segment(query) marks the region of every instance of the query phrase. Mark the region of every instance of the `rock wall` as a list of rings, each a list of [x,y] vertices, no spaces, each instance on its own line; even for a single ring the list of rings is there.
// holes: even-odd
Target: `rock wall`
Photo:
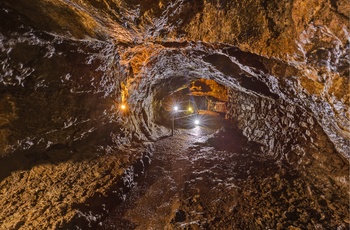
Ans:
[[[350,140],[349,43],[350,26],[348,13],[350,6],[346,0],[268,1],[203,0],[199,1],[167,0],[130,0],[126,1],[56,0],[1,0],[0,6],[0,151],[1,207],[6,207],[1,215],[6,228],[26,227],[36,223],[43,228],[59,226],[66,220],[73,218],[73,203],[83,203],[93,196],[103,181],[105,190],[123,170],[135,162],[137,154],[132,151],[124,152],[134,145],[153,140],[166,132],[153,123],[156,116],[153,104],[194,80],[201,78],[211,79],[233,90],[228,105],[232,104],[228,116],[235,121],[247,137],[262,144],[264,150],[278,160],[284,160],[310,175],[310,179],[332,191],[338,187],[347,194]],[[50,212],[64,216],[59,220],[49,219],[44,223],[40,216],[49,216]],[[23,202],[27,199],[38,202],[38,206]],[[56,199],[50,209],[45,203],[52,199]],[[120,110],[121,103],[127,103],[126,111]],[[73,193],[88,192],[76,198]],[[71,175],[62,179],[68,171]],[[54,177],[42,177],[43,173]],[[59,204],[68,204],[67,209]]]
[[[312,115],[304,109],[292,104],[289,104],[280,99],[274,99],[258,96],[252,93],[247,93],[234,90],[229,90],[229,96],[227,118],[231,120],[242,130],[244,135],[250,140],[259,143],[263,151],[272,156],[277,160],[286,162],[305,174],[318,186],[327,190],[330,195],[336,186],[345,193],[349,193],[348,188],[350,184],[348,175],[349,169],[348,161],[338,154],[332,143]]]
[[[217,78],[209,76],[204,77],[218,80],[225,85],[225,81],[232,85],[231,77],[236,77],[237,68],[220,69],[221,64],[215,63],[215,59],[225,62],[235,62],[240,72],[248,72],[266,84],[271,91],[290,103],[294,103],[313,112],[315,118],[335,145],[340,154],[348,158],[350,131],[348,127],[350,123],[348,78],[349,60],[348,54],[349,48],[348,34],[350,30],[348,15],[344,14],[349,7],[345,0],[331,1],[324,0],[320,1],[229,1],[209,0],[186,2],[177,0],[147,1],[126,1],[110,0],[99,3],[92,1],[22,1],[18,4],[4,0],[1,5],[0,17],[4,22],[1,27],[1,48],[2,70],[1,89],[7,92],[15,84],[14,91],[21,92],[20,99],[16,95],[4,93],[0,101],[0,106],[3,110],[0,119],[1,155],[6,155],[16,149],[17,142],[24,146],[29,146],[40,140],[26,139],[29,133],[38,132],[47,133],[46,127],[47,121],[54,121],[55,130],[65,128],[73,118],[68,115],[61,120],[57,118],[63,111],[43,117],[46,122],[27,120],[26,124],[33,123],[32,128],[26,126],[27,131],[23,130],[14,134],[13,130],[21,125],[24,117],[35,117],[34,111],[63,107],[64,102],[56,103],[55,98],[66,98],[67,103],[76,108],[79,103],[85,108],[77,112],[84,122],[91,118],[113,116],[113,100],[121,102],[122,84],[130,87],[130,91],[138,93],[138,82],[141,77],[153,77],[140,70],[145,67],[150,69],[161,68],[162,72],[172,72],[173,76],[163,76],[164,79],[173,77],[184,78],[207,74],[195,68],[201,68],[201,56],[189,51],[193,43],[197,47],[203,44],[223,53],[203,59],[212,65],[206,69],[215,67],[225,75]],[[180,55],[183,59],[176,63],[171,63],[173,71],[168,71],[162,57],[157,58],[165,53],[174,57]],[[45,81],[65,87],[58,91],[41,82]],[[84,130],[75,134],[67,133],[68,139],[86,132],[92,127],[87,125]],[[186,50],[188,56],[186,58],[177,51],[183,46],[188,46]],[[39,91],[26,94],[22,92],[24,86]],[[58,140],[60,144],[66,145],[70,140]],[[26,111],[26,105],[33,107],[33,111]],[[149,106],[142,103],[148,112],[152,111]],[[39,101],[46,106],[39,106],[33,101]],[[73,92],[65,92],[69,88],[75,88]],[[129,85],[127,77],[134,78]],[[156,79],[152,85],[157,85],[160,79]],[[88,96],[80,91],[94,93]],[[42,140],[44,146],[49,140]],[[123,69],[124,61],[128,64]],[[80,123],[79,119],[72,124]],[[19,100],[24,101],[19,106]],[[133,101],[134,105],[141,103]]]
[[[2,125],[0,129],[1,136],[0,155],[4,156],[17,150],[28,150],[34,147],[39,151],[46,150],[56,144],[72,147],[74,141],[79,140],[113,120],[113,102],[120,92],[119,83],[116,76],[117,71],[109,66],[116,62],[114,49],[113,45],[104,42],[76,41],[46,34],[27,32],[26,34],[3,36],[1,42],[1,83],[0,88],[4,92],[1,96],[1,107],[8,108],[1,111]]]

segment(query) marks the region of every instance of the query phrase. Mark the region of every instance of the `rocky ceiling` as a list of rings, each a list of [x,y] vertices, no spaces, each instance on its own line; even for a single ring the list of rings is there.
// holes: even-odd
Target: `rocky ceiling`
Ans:
[[[71,160],[78,162],[91,156],[103,155],[108,147],[112,151],[135,142],[139,143],[157,139],[162,133],[163,128],[153,122],[163,98],[200,78],[211,79],[230,89],[233,95],[238,92],[273,103],[279,101],[286,107],[293,105],[299,112],[294,116],[307,119],[302,113],[309,115],[319,127],[314,138],[322,136],[322,142],[329,142],[337,156],[348,164],[350,149],[350,107],[349,74],[350,26],[349,19],[350,3],[346,0],[260,0],[256,1],[214,0],[162,0],[156,1],[146,0],[20,0],[16,1],[2,0],[0,4],[0,110],[0,154],[3,158],[1,173],[2,180],[18,169],[29,169],[43,162],[64,162]],[[120,110],[119,106],[125,102],[128,106],[127,113]],[[348,183],[339,179],[340,183]]]

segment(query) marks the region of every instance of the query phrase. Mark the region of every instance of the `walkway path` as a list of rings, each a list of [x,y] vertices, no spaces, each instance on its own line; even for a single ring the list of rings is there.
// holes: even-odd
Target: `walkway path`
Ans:
[[[153,159],[145,177],[132,191],[129,198],[121,205],[114,210],[100,226],[100,229],[136,229],[140,230],[151,229],[265,229],[298,229],[290,226],[312,229],[318,226],[318,222],[329,227],[332,217],[330,211],[321,210],[310,195],[310,186],[294,171],[287,168],[282,169],[275,164],[273,160],[262,157],[257,147],[247,143],[246,139],[234,130],[216,131],[225,123],[220,117],[216,117],[206,123],[212,127],[204,126],[186,130],[178,130],[175,136],[163,139],[155,143]]]

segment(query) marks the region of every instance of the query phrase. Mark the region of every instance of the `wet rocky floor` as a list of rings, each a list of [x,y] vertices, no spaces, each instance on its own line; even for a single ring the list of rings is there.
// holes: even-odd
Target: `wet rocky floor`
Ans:
[[[185,130],[177,130],[175,135],[156,142],[151,163],[143,179],[138,182],[123,203],[110,212],[105,220],[99,224],[99,229],[109,230],[116,229],[252,229],[348,229],[349,225],[345,222],[347,205],[342,205],[344,199],[335,195],[330,201],[323,195],[321,190],[309,183],[307,178],[282,163],[277,164],[275,160],[265,156],[259,151],[259,147],[249,142],[235,129],[219,129],[224,123],[218,116],[214,122],[209,122],[213,127],[200,126]]]

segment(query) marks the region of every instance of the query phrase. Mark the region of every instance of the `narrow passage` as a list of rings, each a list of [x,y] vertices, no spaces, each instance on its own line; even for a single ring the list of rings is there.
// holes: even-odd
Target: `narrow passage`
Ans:
[[[104,221],[100,224],[99,229],[135,229],[139,230],[152,229],[264,229],[268,228],[279,229],[286,229],[290,226],[303,226],[307,228],[314,228],[313,219],[319,220],[321,216],[325,222],[331,223],[331,212],[323,213],[315,202],[315,198],[311,197],[309,184],[299,174],[285,166],[279,167],[274,160],[263,156],[258,146],[248,142],[237,130],[230,128],[222,128],[226,122],[219,116],[213,117],[211,116],[207,126],[200,126],[186,130],[177,130],[175,135],[156,142],[151,164],[144,177],[132,190],[125,202],[114,209]],[[316,202],[323,203],[319,198]]]

